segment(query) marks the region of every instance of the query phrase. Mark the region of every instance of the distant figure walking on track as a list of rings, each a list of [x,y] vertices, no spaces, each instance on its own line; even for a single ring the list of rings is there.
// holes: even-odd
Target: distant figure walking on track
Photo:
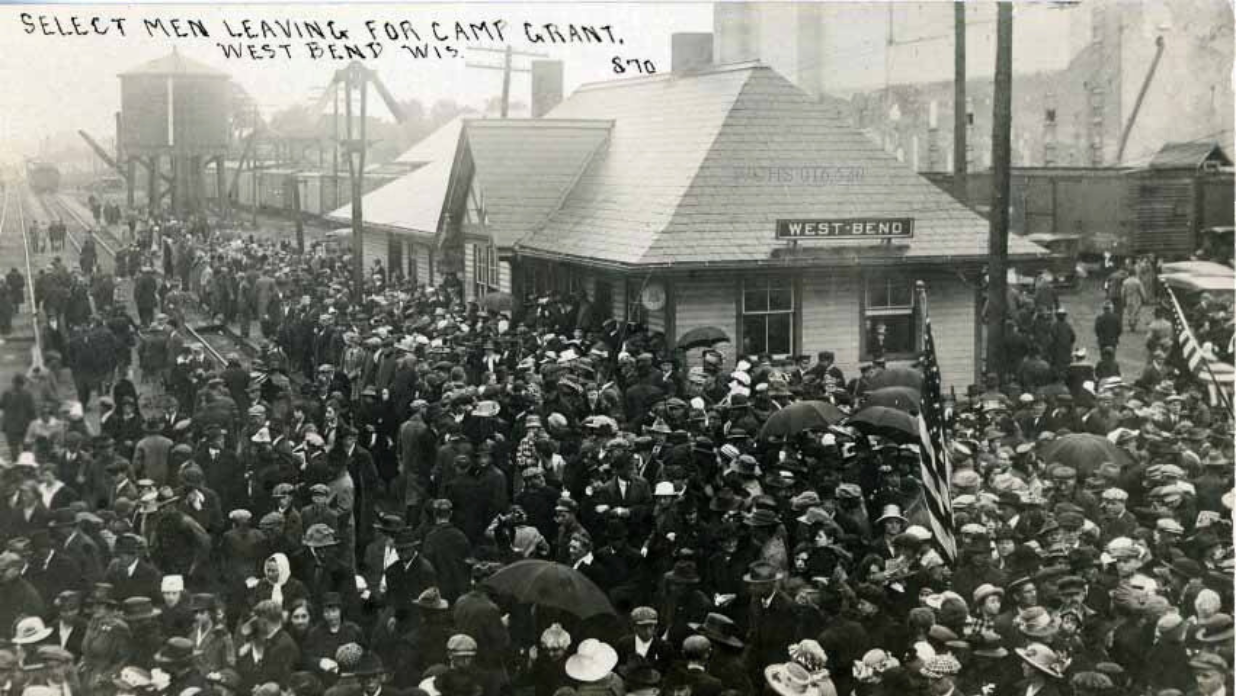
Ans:
[[[1136,333],[1142,307],[1147,298],[1146,292],[1142,282],[1136,274],[1131,274],[1122,282],[1121,291],[1125,314],[1124,318],[1130,332]]]
[[[14,317],[20,313],[24,298],[26,279],[16,267],[12,267],[5,278],[5,283],[7,287],[9,296],[13,306],[12,310]]]

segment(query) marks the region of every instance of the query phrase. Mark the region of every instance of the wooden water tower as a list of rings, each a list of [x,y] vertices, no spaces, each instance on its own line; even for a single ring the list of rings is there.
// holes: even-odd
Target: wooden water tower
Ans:
[[[204,202],[203,179],[206,165],[216,163],[218,176],[222,180],[223,163],[230,142],[230,79],[226,73],[173,53],[119,74],[121,85],[120,143],[121,161],[140,163],[148,171],[148,204],[156,208],[170,194],[172,210],[181,217],[201,211]]]

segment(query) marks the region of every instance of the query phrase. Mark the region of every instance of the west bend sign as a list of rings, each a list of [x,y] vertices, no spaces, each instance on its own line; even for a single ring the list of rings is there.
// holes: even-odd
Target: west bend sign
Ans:
[[[776,238],[780,240],[799,241],[830,239],[846,240],[861,239],[882,239],[909,238],[913,236],[914,219],[910,218],[854,218],[850,219],[778,219],[776,229]]]

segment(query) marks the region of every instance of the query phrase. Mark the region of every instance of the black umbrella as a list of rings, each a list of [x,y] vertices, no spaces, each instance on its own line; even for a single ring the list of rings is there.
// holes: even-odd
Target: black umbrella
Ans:
[[[829,426],[840,422],[845,417],[836,406],[828,402],[814,401],[805,401],[793,403],[773,413],[765,422],[759,434],[760,439],[767,439],[773,437],[790,437],[806,430],[813,429],[823,430]]]
[[[907,412],[917,412],[921,407],[922,398],[920,391],[907,387],[898,387],[887,387],[867,392],[864,396],[864,406],[883,406]]]
[[[534,559],[515,562],[501,569],[484,581],[485,585],[520,602],[557,608],[581,618],[615,613],[607,596],[598,586],[580,572],[568,566],[554,562]]]
[[[885,406],[869,406],[864,408],[850,418],[847,423],[866,433],[880,435],[902,441],[911,441],[919,437],[919,429],[917,417],[906,412]]]
[[[888,387],[907,387],[921,392],[923,380],[923,375],[919,370],[908,367],[890,367],[883,370],[868,380],[868,390],[871,391]]]
[[[1086,478],[1104,462],[1113,462],[1123,468],[1131,464],[1126,453],[1105,437],[1088,433],[1072,433],[1055,440],[1045,449],[1044,458],[1047,463],[1052,465],[1056,464],[1068,466],[1076,470],[1081,478]]]
[[[726,343],[731,340],[722,329],[714,326],[706,326],[689,330],[675,343],[679,349],[686,350],[703,347],[712,347],[720,343]]]

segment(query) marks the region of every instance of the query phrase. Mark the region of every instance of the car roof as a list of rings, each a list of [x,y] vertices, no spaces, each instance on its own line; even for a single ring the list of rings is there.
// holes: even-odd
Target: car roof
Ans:
[[[1191,292],[1236,293],[1236,274],[1230,274],[1225,277],[1221,276],[1199,275],[1187,273],[1169,273],[1161,276],[1162,281],[1173,288]]]

